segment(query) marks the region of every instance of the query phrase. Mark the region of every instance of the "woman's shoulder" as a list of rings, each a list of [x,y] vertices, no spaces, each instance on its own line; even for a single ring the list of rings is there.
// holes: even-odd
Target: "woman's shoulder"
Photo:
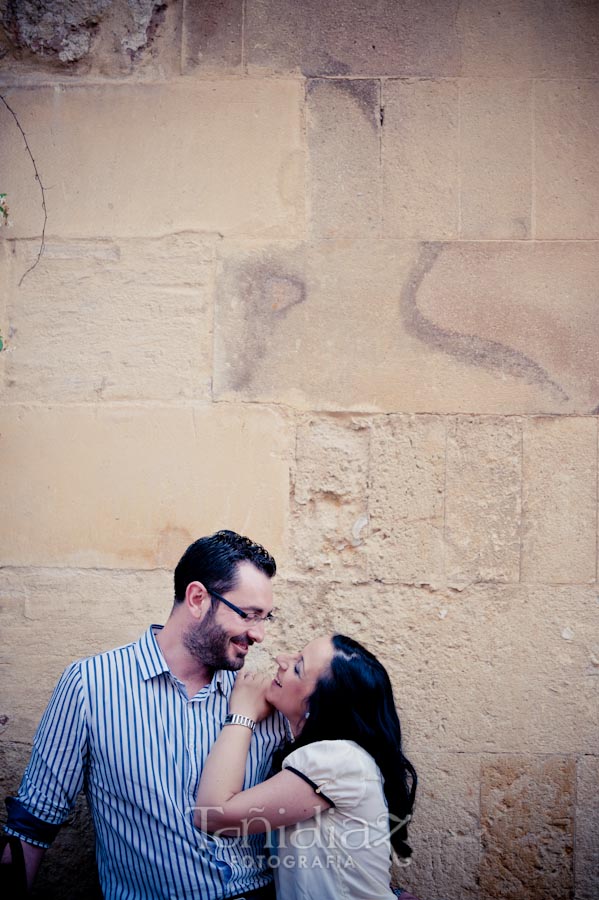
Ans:
[[[365,796],[368,784],[376,778],[373,759],[352,741],[342,740],[325,740],[307,744],[290,753],[283,762],[283,768],[303,778],[334,807],[341,809],[355,808]]]
[[[365,774],[378,772],[378,768],[372,756],[358,744],[351,740],[339,739],[316,741],[305,745],[291,752],[284,761],[284,767],[294,766],[298,763],[304,764],[315,764],[321,767],[331,766],[338,774],[345,769],[356,770]]]

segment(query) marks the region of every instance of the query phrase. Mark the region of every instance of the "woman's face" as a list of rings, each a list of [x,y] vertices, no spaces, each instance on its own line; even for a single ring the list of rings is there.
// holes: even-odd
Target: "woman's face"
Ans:
[[[319,679],[329,670],[333,655],[333,645],[330,637],[320,637],[308,643],[299,654],[281,654],[276,657],[278,668],[276,675],[266,693],[266,699],[290,720],[295,734],[299,733],[298,727],[303,721],[308,708],[307,702],[314,690]]]

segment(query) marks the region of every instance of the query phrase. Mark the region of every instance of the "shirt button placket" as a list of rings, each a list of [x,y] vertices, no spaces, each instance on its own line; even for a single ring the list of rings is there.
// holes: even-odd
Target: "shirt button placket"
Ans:
[[[188,792],[192,806],[195,806],[195,794],[199,780],[198,761],[198,745],[197,726],[198,700],[188,699],[185,705],[186,727],[186,745],[189,762],[189,773]]]

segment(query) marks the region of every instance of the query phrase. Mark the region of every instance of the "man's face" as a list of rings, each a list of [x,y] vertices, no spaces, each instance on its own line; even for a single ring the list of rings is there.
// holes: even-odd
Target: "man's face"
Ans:
[[[243,667],[248,650],[254,642],[261,642],[264,637],[264,622],[248,622],[223,603],[214,600],[201,620],[190,625],[184,636],[184,642],[187,649],[199,662],[214,669],[226,669],[236,671]],[[273,603],[271,580],[250,562],[237,563],[237,582],[234,588],[222,594],[226,599],[248,613],[255,613],[263,617],[272,611]]]

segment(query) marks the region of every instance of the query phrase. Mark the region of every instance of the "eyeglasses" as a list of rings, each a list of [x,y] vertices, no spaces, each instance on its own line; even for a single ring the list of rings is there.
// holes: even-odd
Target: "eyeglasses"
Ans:
[[[209,591],[210,596],[223,603],[237,614],[248,623],[256,624],[259,623],[271,623],[275,621],[276,617],[271,611],[265,616],[260,616],[259,614],[246,611],[240,608],[219,594],[213,591]]]

